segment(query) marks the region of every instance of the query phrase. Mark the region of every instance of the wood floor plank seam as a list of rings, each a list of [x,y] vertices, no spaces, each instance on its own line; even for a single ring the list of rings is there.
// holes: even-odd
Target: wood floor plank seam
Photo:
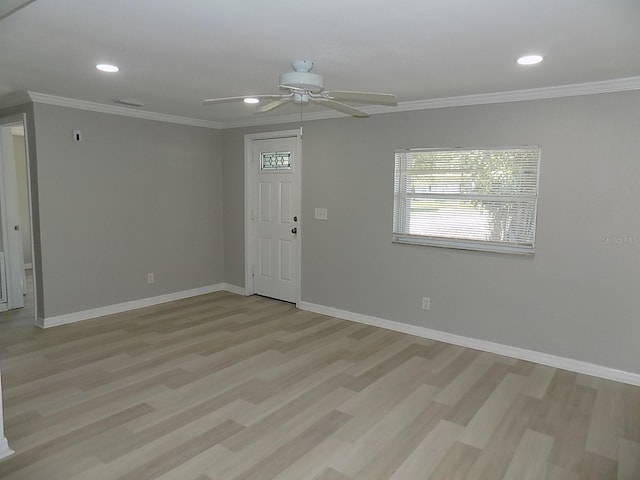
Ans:
[[[0,463],[0,477],[4,480],[541,480],[640,480],[640,388],[571,372],[296,309],[294,305],[256,296],[245,297],[225,292],[213,293],[45,330],[33,327],[32,310],[0,313],[0,365],[3,377],[6,437],[17,452]]]

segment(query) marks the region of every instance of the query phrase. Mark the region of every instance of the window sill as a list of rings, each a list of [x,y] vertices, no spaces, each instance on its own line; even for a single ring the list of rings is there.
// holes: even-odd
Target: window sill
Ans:
[[[392,239],[392,243],[426,246],[464,250],[478,251],[533,256],[535,251],[533,245],[528,245],[506,244],[491,242],[467,240],[441,238],[412,235],[394,234]]]

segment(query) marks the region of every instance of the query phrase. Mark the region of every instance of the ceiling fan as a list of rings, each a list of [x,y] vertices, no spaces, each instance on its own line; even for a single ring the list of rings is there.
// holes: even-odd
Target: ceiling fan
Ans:
[[[257,113],[262,113],[270,111],[284,104],[293,102],[297,105],[312,103],[322,105],[358,118],[370,117],[367,113],[343,102],[351,102],[376,105],[397,106],[397,98],[391,94],[349,91],[324,91],[324,80],[322,76],[311,72],[314,64],[309,60],[295,60],[290,63],[294,71],[281,74],[279,87],[283,93],[251,95],[207,99],[202,102],[206,105],[242,100],[248,103],[257,103],[264,98],[272,101],[257,109]]]

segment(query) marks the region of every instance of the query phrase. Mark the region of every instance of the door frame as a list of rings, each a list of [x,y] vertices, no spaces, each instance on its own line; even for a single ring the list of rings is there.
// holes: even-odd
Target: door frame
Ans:
[[[17,256],[10,250],[8,221],[7,213],[12,210],[18,212],[17,195],[9,199],[3,182],[2,189],[2,226],[3,246],[5,253],[7,281],[7,290],[8,306],[10,310],[15,303],[15,295],[22,297],[23,293],[21,289],[15,291],[15,280],[16,276],[24,277],[24,259]],[[22,124],[24,132],[24,139],[26,166],[26,174],[28,206],[30,233],[30,243],[32,258],[34,316],[34,324],[37,324],[38,310],[35,253],[33,221],[32,189],[29,144],[29,136],[27,118],[25,113],[0,117],[0,131],[17,124]],[[0,134],[0,164],[0,171],[5,171],[7,162],[15,162],[15,158],[10,158],[5,154],[9,149],[4,143]],[[22,266],[22,271],[18,272],[18,264]],[[8,179],[2,174],[2,182]],[[13,150],[13,144],[9,148]]]
[[[298,143],[298,158],[296,159],[297,179],[294,195],[299,208],[301,210],[302,149],[301,135],[299,129],[290,130],[244,134],[244,150],[245,154],[244,165],[244,195],[245,209],[244,213],[245,225],[245,295],[250,296],[256,294],[254,281],[256,250],[256,230],[254,225],[255,211],[257,199],[257,170],[253,168],[254,154],[254,142],[259,140],[296,139]],[[296,307],[300,302],[301,286],[301,251],[302,243],[301,230],[298,225],[297,241],[298,245],[295,255],[295,260],[297,265],[296,280]],[[298,212],[299,219],[302,216]]]

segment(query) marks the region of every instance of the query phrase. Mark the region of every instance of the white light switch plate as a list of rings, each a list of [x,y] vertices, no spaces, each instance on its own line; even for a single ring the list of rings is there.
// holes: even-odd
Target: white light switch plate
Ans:
[[[315,216],[314,214],[315,219],[322,220],[327,220],[328,218],[327,209],[325,208],[315,208]]]

